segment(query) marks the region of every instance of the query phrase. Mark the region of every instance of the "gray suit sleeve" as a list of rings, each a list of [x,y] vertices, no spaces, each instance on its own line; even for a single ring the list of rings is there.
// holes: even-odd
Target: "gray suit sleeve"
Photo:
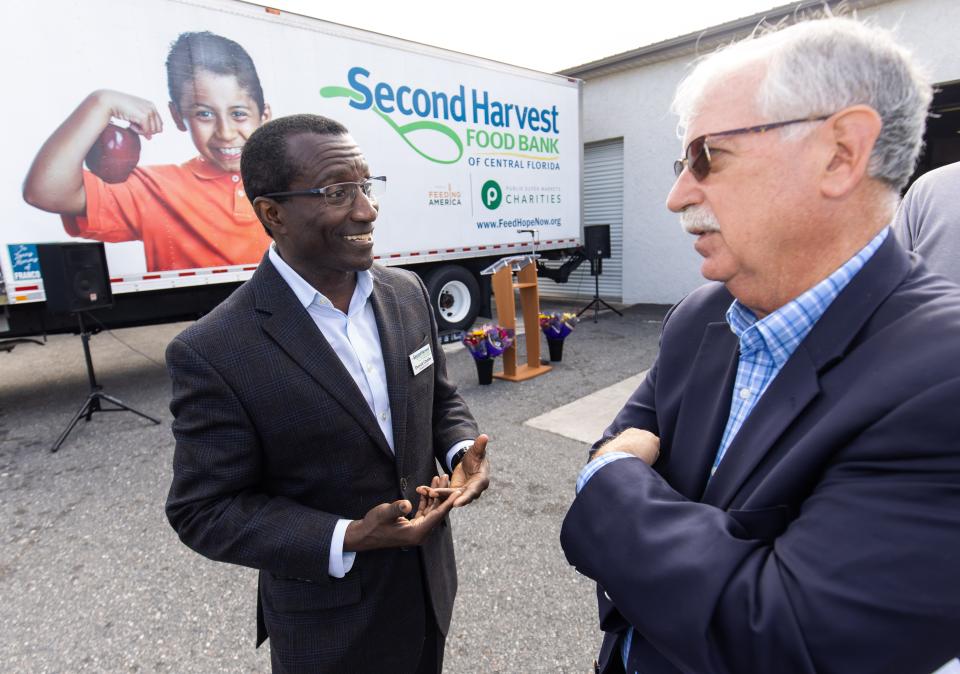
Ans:
[[[915,252],[917,248],[919,235],[918,229],[919,225],[917,214],[915,212],[915,183],[904,197],[896,213],[892,227],[894,235],[906,250]]]
[[[271,495],[262,481],[263,454],[258,435],[239,399],[220,373],[199,353],[179,337],[169,345],[166,356],[173,387],[171,410],[174,416],[173,431],[176,441],[173,465],[173,478],[166,505],[166,516],[185,544],[208,558],[266,570],[281,576],[329,582],[328,569],[330,542],[338,516],[306,507],[282,496]]]

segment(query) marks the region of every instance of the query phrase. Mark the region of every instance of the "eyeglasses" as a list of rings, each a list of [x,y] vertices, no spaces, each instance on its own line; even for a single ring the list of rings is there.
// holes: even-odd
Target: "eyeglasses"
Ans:
[[[675,176],[679,178],[685,167],[689,169],[697,181],[702,181],[709,175],[711,168],[711,160],[709,148],[707,144],[707,138],[712,137],[730,136],[751,133],[760,133],[794,124],[821,121],[828,119],[831,115],[825,115],[784,121],[730,130],[702,135],[694,139],[688,144],[683,158],[676,160],[673,165]]]
[[[338,183],[319,188],[304,190],[268,193],[260,196],[273,198],[299,196],[314,196],[321,197],[326,205],[333,207],[345,205],[352,205],[360,191],[368,198],[375,201],[386,192],[386,176],[380,176],[367,178],[361,182],[346,182]]]

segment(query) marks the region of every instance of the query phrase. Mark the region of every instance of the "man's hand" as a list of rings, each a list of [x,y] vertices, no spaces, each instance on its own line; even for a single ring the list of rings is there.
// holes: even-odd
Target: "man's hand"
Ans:
[[[489,485],[489,463],[486,457],[486,447],[489,437],[485,434],[481,434],[476,439],[453,472],[450,481],[450,486],[454,489],[462,489],[463,493],[456,497],[452,507],[460,507],[466,505],[479,498],[482,492],[486,490]]]
[[[595,459],[607,453],[619,451],[631,454],[642,460],[648,465],[653,465],[659,457],[660,439],[648,431],[635,428],[627,428],[619,434],[600,447],[594,454],[591,460]]]
[[[434,476],[429,490],[425,487],[419,487],[420,500],[417,512],[411,520],[404,516],[411,511],[412,505],[408,499],[377,505],[369,511],[362,520],[355,520],[348,525],[345,533],[343,550],[348,552],[400,547],[417,546],[423,543],[427,536],[441,521],[454,505],[454,495],[459,494],[459,490],[449,490],[449,478]]]
[[[486,457],[486,446],[488,439],[487,434],[480,434],[469,448],[453,472],[450,481],[450,489],[418,487],[418,493],[426,493],[435,498],[444,498],[448,495],[454,495],[453,507],[460,507],[466,505],[479,498],[482,492],[486,490],[489,485],[489,463]]]

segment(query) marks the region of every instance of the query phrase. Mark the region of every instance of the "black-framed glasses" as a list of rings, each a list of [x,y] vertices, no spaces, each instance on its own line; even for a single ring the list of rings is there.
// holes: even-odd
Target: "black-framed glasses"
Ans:
[[[273,198],[299,196],[313,196],[322,198],[326,206],[333,206],[352,205],[360,191],[368,198],[374,201],[378,200],[386,191],[386,176],[375,176],[360,182],[343,182],[322,187],[303,190],[268,193],[260,196]]]
[[[707,139],[711,137],[717,137],[737,135],[751,133],[761,133],[774,129],[796,124],[821,121],[828,119],[830,115],[801,118],[706,134],[693,139],[687,146],[683,158],[676,160],[673,165],[675,176],[679,178],[685,168],[689,169],[697,181],[702,181],[709,175],[711,167],[711,159]]]

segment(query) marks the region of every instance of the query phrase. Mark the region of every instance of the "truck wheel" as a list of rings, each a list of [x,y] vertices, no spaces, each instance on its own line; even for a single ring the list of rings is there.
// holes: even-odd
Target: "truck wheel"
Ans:
[[[439,330],[458,330],[471,326],[476,317],[479,309],[479,289],[477,281],[472,273],[465,268],[457,265],[445,265],[432,270],[426,275],[424,280],[428,290],[431,305],[434,310]]]

